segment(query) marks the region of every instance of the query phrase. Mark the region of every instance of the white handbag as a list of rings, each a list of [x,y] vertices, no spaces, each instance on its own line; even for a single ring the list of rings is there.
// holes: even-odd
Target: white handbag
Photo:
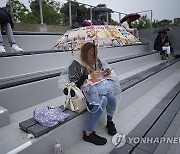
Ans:
[[[72,111],[78,112],[79,113],[86,109],[87,105],[86,104],[86,100],[82,92],[75,84],[75,83],[72,82],[67,84],[65,89],[64,88],[64,92],[66,90],[67,91],[63,93],[65,93],[66,97],[65,104],[64,102],[64,107],[70,109]]]

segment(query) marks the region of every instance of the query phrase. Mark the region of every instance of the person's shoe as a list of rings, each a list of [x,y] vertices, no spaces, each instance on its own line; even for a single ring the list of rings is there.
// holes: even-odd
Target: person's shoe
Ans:
[[[175,52],[174,51],[170,51],[172,52],[170,53],[172,57],[175,57]]]
[[[92,143],[96,145],[105,145],[107,143],[107,139],[103,137],[98,136],[95,132],[94,130],[88,137],[85,132],[84,130],[83,134],[84,132],[83,137],[83,139],[84,141]]]
[[[22,52],[24,50],[20,48],[17,46],[19,45],[13,44],[11,48],[11,51],[14,52]]]
[[[161,56],[162,60],[167,60],[167,58],[165,54],[162,54]]]
[[[107,121],[107,126],[106,127],[108,130],[108,134],[112,136],[116,134],[117,132],[116,128],[115,127],[115,123],[114,125],[113,121]]]
[[[0,45],[0,53],[5,53],[6,51],[3,45]]]

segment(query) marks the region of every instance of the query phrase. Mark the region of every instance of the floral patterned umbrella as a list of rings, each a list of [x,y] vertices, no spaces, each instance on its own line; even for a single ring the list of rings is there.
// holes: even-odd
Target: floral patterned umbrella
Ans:
[[[138,39],[130,33],[126,31],[123,27],[119,26],[103,25],[91,25],[93,26],[81,27],[76,29],[72,29],[68,31],[56,41],[52,48],[54,49],[67,50],[77,50],[81,49],[82,45],[86,42],[93,42],[94,39],[96,45],[99,47],[105,47],[120,46],[133,44],[140,43]]]

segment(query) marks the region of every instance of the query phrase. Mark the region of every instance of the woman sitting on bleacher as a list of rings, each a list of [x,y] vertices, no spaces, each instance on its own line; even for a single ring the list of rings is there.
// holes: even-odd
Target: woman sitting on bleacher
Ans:
[[[159,32],[155,40],[154,47],[155,50],[160,51],[160,55],[162,56],[162,60],[167,60],[170,56],[171,53],[174,53],[173,48],[172,49],[171,44],[169,40],[168,41],[168,37],[166,31],[162,31],[164,32]]]
[[[90,116],[88,121],[88,125],[86,131],[84,131],[83,139],[84,141],[92,143],[96,145],[102,145],[106,144],[107,140],[107,139],[99,136],[95,133],[94,128],[100,116],[104,110],[105,108],[107,112],[107,126],[106,126],[109,135],[114,135],[117,133],[114,122],[112,121],[113,117],[116,107],[116,96],[120,90],[120,86],[115,74],[113,70],[111,71],[110,67],[105,67],[105,66],[100,59],[96,58],[97,54],[97,48],[93,43],[89,42],[88,42],[83,45],[83,46],[81,50],[79,59],[73,61],[71,65],[69,67],[68,73],[70,82],[75,82],[77,86],[77,87],[81,88],[87,100],[87,108],[90,113]]]

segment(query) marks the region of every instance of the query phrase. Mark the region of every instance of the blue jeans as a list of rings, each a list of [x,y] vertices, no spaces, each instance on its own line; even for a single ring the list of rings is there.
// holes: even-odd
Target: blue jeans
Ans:
[[[106,107],[106,109],[108,117],[107,121],[108,120],[112,120],[112,118],[114,114],[116,107],[116,97],[114,93],[107,93],[106,98],[105,100],[104,98],[103,106],[105,105]],[[103,111],[100,109],[98,105],[94,105],[92,109],[90,110],[93,112],[90,112],[90,115],[87,128],[88,131],[93,131],[94,129],[94,127],[99,118]]]

